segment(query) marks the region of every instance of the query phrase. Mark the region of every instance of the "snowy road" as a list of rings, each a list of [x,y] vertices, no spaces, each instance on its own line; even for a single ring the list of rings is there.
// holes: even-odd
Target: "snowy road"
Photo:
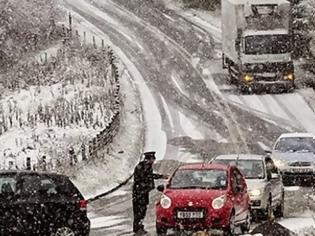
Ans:
[[[89,1],[79,0],[65,0],[66,8],[74,12],[74,16],[82,29],[104,40],[114,48],[116,52],[127,68],[132,78],[138,86],[142,98],[146,124],[146,149],[158,149],[159,159],[164,159],[159,164],[159,171],[167,172],[179,161],[187,162],[200,159],[201,153],[209,153],[213,155],[225,152],[236,152],[240,147],[242,151],[259,151],[257,147],[259,142],[270,146],[279,134],[288,130],[292,131],[297,130],[315,131],[314,113],[299,94],[248,96],[238,95],[235,90],[225,84],[224,75],[221,70],[218,55],[219,30],[214,27],[202,28],[172,11],[164,9],[161,5],[154,5],[151,1],[123,0],[108,1],[94,0],[92,5]],[[131,228],[131,217],[130,184],[114,195],[90,205],[90,214],[93,230],[91,235],[127,235]],[[146,219],[146,225],[150,232],[154,233],[154,207],[151,206]],[[224,145],[221,151],[218,147],[218,143],[230,143],[230,141],[239,145]],[[151,203],[157,197],[153,194]],[[211,39],[210,35],[214,36],[214,43]]]

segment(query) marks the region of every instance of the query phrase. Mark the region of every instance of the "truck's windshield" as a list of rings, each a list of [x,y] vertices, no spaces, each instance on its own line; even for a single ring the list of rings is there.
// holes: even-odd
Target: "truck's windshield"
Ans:
[[[288,35],[256,35],[252,36],[246,36],[245,39],[245,54],[257,55],[258,54],[278,54],[287,53],[291,52],[291,44],[290,39]]]

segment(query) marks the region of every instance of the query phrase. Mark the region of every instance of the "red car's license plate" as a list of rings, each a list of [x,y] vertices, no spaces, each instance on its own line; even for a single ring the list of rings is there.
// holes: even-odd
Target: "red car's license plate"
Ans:
[[[182,211],[178,211],[177,213],[177,217],[180,219],[194,219],[192,218],[199,219],[204,217],[204,216],[203,212],[196,212]]]

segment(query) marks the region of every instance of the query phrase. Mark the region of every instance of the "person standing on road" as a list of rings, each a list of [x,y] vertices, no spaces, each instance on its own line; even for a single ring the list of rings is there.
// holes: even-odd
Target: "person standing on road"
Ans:
[[[144,160],[139,163],[135,168],[134,173],[134,182],[132,192],[132,199],[134,219],[133,224],[133,231],[136,235],[148,233],[144,230],[143,221],[145,217],[147,209],[147,205],[149,204],[149,192],[155,188],[154,179],[168,178],[168,176],[159,174],[153,173],[153,164],[156,158],[155,156],[155,152],[144,152]]]

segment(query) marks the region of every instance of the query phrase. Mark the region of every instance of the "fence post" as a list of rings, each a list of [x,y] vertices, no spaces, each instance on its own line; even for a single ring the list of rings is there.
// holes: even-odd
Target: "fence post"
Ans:
[[[102,39],[102,49],[104,49],[104,39]]]
[[[48,55],[46,51],[45,53],[45,61],[46,65],[48,61]]]
[[[62,24],[62,27],[63,37],[67,36],[66,35],[65,26],[66,25]]]
[[[72,17],[70,11],[69,13],[69,36],[71,39],[72,35]]]
[[[83,43],[85,46],[86,42],[86,32],[84,30],[83,35]]]
[[[93,43],[94,48],[96,48],[96,45],[95,36],[92,37]]]
[[[91,159],[93,156],[93,144],[92,140],[90,141],[89,142],[89,158]]]
[[[92,154],[94,160],[95,159],[97,158],[97,142],[96,138],[93,138],[93,151],[92,149],[93,156]]]
[[[87,159],[86,154],[86,150],[84,142],[81,146],[81,149],[82,161],[86,161]]]

